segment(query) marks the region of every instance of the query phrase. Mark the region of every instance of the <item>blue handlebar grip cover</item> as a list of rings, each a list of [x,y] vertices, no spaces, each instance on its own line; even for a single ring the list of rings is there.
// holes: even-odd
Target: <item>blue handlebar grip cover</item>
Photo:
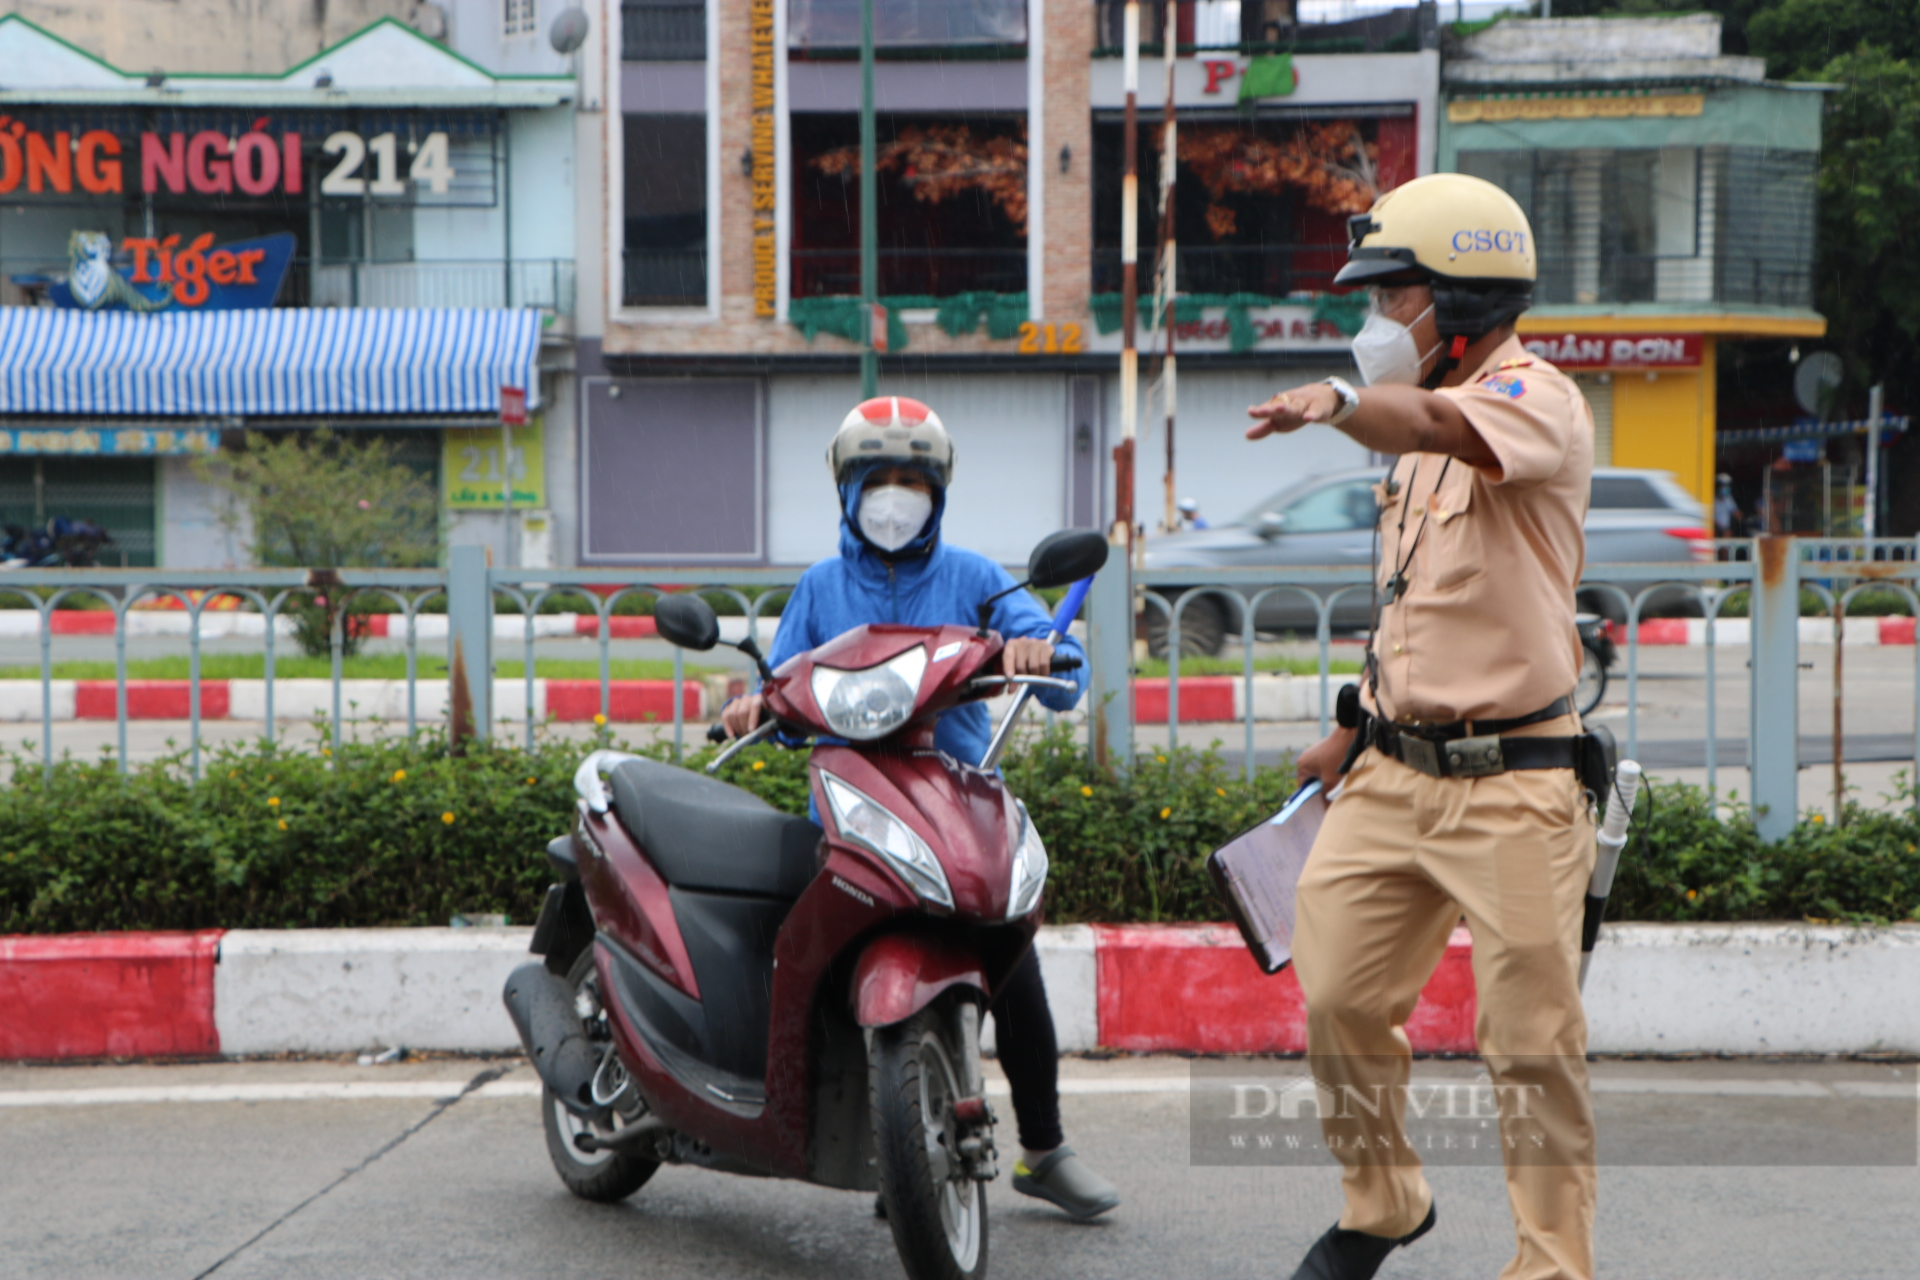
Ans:
[[[1052,630],[1055,637],[1064,637],[1078,613],[1091,586],[1092,578],[1078,580],[1070,586],[1055,615],[1052,624]]]

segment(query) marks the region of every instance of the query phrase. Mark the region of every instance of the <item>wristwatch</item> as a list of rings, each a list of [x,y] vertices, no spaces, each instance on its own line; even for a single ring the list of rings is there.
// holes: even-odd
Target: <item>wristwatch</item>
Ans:
[[[1334,412],[1326,421],[1327,425],[1339,425],[1352,415],[1359,406],[1359,397],[1354,387],[1341,377],[1335,376],[1324,379],[1325,383],[1333,390],[1337,398],[1337,406]]]

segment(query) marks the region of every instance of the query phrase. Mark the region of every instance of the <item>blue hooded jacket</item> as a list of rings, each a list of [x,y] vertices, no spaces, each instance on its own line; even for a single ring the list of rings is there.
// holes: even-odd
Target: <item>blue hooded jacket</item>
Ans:
[[[841,487],[842,511],[839,555],[818,562],[803,575],[781,613],[769,660],[773,668],[862,624],[883,623],[919,626],[978,624],[978,606],[988,598],[1015,585],[1013,577],[986,556],[941,542],[939,534],[945,506],[945,488],[933,485],[934,510],[920,536],[896,553],[883,554],[858,531],[858,504],[863,484],[879,462],[860,467]],[[946,711],[935,728],[936,747],[961,762],[978,765],[990,743],[993,724],[988,707],[976,702]],[[1003,638],[1047,638],[1052,619],[1029,593],[1017,590],[994,603],[990,624]],[[1071,710],[1086,688],[1085,654],[1076,640],[1063,637],[1055,652],[1080,659],[1082,665],[1065,675],[1075,681],[1075,692],[1038,686],[1036,700],[1056,711]]]

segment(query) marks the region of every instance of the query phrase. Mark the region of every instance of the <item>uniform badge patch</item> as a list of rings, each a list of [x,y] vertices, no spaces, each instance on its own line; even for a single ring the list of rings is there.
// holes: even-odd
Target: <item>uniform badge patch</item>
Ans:
[[[1518,378],[1507,376],[1497,376],[1487,380],[1483,385],[1489,390],[1516,400],[1522,397],[1526,390],[1524,382]]]

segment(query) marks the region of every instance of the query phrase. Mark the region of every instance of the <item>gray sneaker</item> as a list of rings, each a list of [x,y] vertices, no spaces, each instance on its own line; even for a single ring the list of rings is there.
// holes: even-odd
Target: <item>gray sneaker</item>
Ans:
[[[1118,1189],[1087,1167],[1069,1147],[1063,1145],[1052,1152],[1030,1170],[1023,1161],[1015,1161],[1013,1187],[1019,1193],[1049,1201],[1076,1219],[1088,1220],[1115,1208],[1122,1201]]]

